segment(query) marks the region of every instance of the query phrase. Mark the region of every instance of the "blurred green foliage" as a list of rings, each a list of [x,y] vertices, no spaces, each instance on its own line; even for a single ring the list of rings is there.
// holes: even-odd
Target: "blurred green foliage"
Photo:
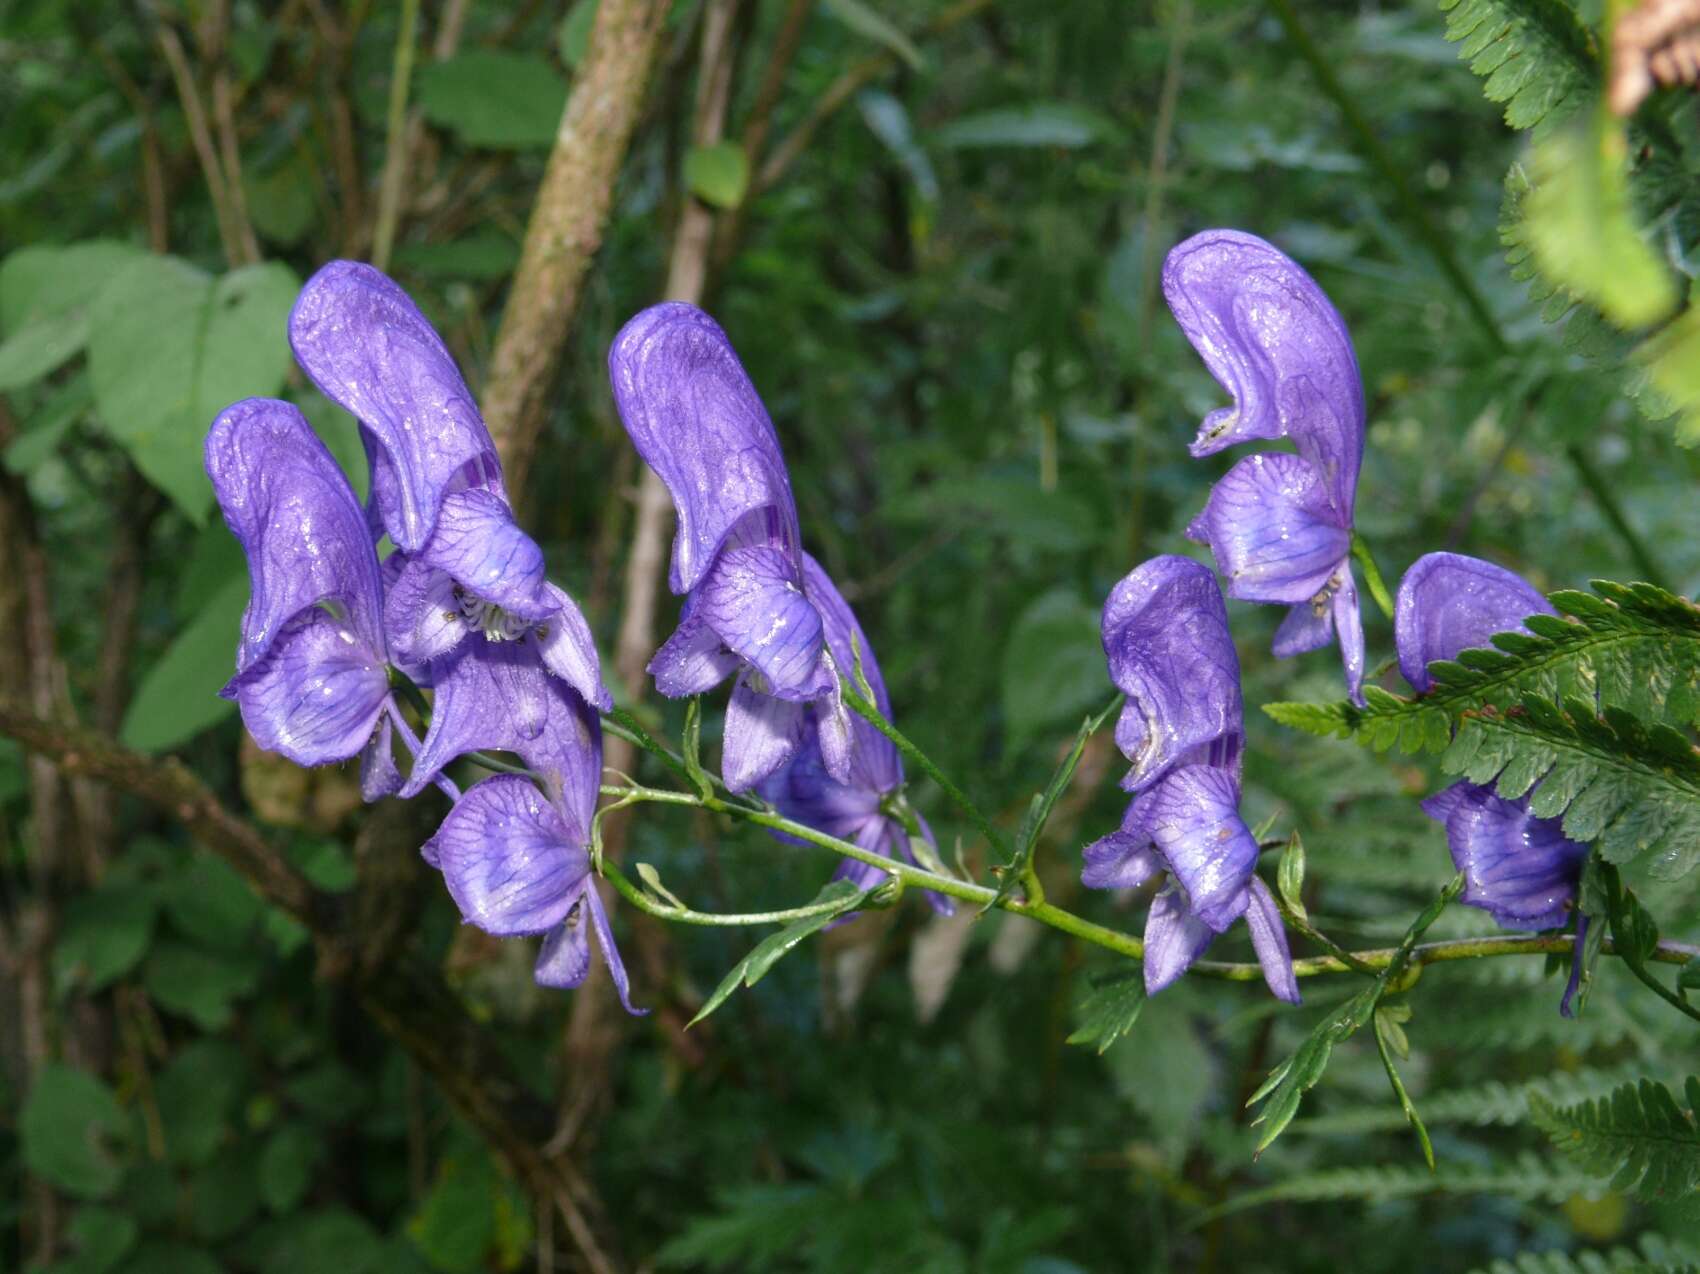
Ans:
[[[1273,239],[1316,275],[1354,332],[1371,416],[1357,524],[1390,574],[1441,546],[1494,558],[1549,589],[1638,576],[1638,561],[1566,453],[1581,448],[1678,594],[1700,585],[1693,461],[1666,420],[1700,402],[1690,280],[1700,228],[1693,100],[1665,90],[1625,124],[1600,114],[1602,4],[1539,0],[1306,4],[1308,32],[1487,309],[1481,322],[1271,13],[1253,0],[998,1],[934,34],[954,6],[831,0],[810,16],[775,115],[785,133],[864,58],[891,56],[768,190],[738,146],[688,146],[696,4],[680,0],[555,391],[530,503],[531,529],[611,650],[638,468],[611,404],[602,360],[615,329],[657,296],[681,199],[739,208],[747,233],[708,298],[770,406],[790,464],[807,543],[849,595],[879,653],[901,726],[1012,829],[1105,687],[1095,616],[1113,581],[1151,553],[1189,550],[1181,532],[1230,458],[1190,461],[1184,445],[1221,394],[1166,315],[1155,274],[1169,245],[1201,227],[1231,224]],[[1318,978],[1294,1013],[1247,986],[1188,979],[1147,1004],[1104,954],[997,914],[956,930],[912,905],[813,937],[686,1037],[664,1012],[631,1026],[531,986],[527,952],[464,932],[423,864],[395,901],[413,951],[436,963],[537,1094],[561,1106],[559,1144],[588,1174],[597,1225],[625,1267],[770,1271],[1384,1270],[1489,1268],[1677,1268],[1700,1237],[1675,1199],[1610,1193],[1608,1153],[1555,1158],[1529,1107],[1607,1132],[1613,1090],[1647,1076],[1677,1092],[1694,1065],[1691,1026],[1603,960],[1583,1018],[1560,1020],[1553,972],[1526,958],[1435,966],[1404,994],[1402,1074],[1435,1144],[1432,1177],[1388,1088],[1372,1031],[1344,1039],[1282,1138],[1258,1159],[1246,1099],[1357,988]],[[292,371],[282,325],[299,278],[369,246],[399,5],[11,1],[0,10],[0,443],[9,489],[26,500],[53,587],[9,616],[12,635],[45,618],[75,707],[140,750],[170,751],[263,823],[322,891],[349,890],[360,818],[349,774],[305,774],[246,756],[222,699],[246,573],[199,477],[204,426],[233,397],[280,392],[300,403],[352,474],[364,467],[352,426]],[[66,1274],[520,1269],[573,1258],[566,1235],[339,983],[323,977],[307,934],[157,812],[110,796],[108,840],[48,866],[21,751],[0,740],[0,1266]],[[511,4],[423,4],[417,135],[393,266],[479,385],[560,106],[585,58],[596,2]],[[1305,836],[1304,905],[1316,926],[1349,945],[1392,944],[1451,873],[1441,831],[1415,808],[1440,766],[1294,733],[1251,711],[1246,818]],[[627,849],[702,909],[793,907],[819,890],[831,862],[710,818],[647,811]],[[1136,927],[1128,899],[1080,896],[1077,851],[1120,819],[1119,764],[1098,739],[1037,848],[1048,890],[1107,925]],[[625,919],[639,1003],[699,1005],[760,934],[644,930]],[[1273,611],[1231,603],[1249,703],[1338,699],[1335,654],[1272,661]],[[225,100],[259,263],[231,261],[195,134]],[[741,19],[730,136],[751,109],[786,5],[750,0]],[[1700,888],[1627,874],[1668,934],[1695,933]],[[914,786],[948,859],[975,834],[922,782]],[[200,94],[187,111],[161,32],[185,45]],[[1481,913],[1450,908],[1430,936],[1489,933]],[[1392,650],[1387,623],[1366,613],[1372,667]],[[24,545],[0,542],[0,569],[15,577]],[[459,41],[427,56],[457,12]]]

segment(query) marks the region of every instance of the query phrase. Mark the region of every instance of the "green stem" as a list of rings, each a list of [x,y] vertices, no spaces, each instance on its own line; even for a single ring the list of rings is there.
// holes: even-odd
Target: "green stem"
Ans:
[[[666,920],[708,927],[731,927],[786,923],[843,910],[844,903],[839,900],[774,911],[749,913],[708,913],[658,902],[634,883],[614,864],[604,861],[601,872],[628,902],[645,913]]]
[[[372,262],[379,270],[387,269],[399,216],[408,156],[407,105],[411,75],[414,63],[419,0],[402,0],[401,13],[393,59],[386,127],[386,157],[381,176]]]
[[[656,803],[703,809],[731,816],[877,868],[909,886],[930,890],[962,901],[1023,916],[1116,953],[1140,959],[1145,946],[1140,939],[1096,923],[1048,902],[1001,895],[994,889],[891,859],[771,812],[730,803],[718,797],[701,797],[688,792],[607,784],[600,791],[625,803]],[[1570,952],[1574,940],[1568,934],[1470,938],[1305,958],[1293,962],[1296,976],[1309,977],[1353,971],[1378,973],[1396,964],[1402,968],[1467,959]],[[1201,961],[1191,967],[1194,974],[1232,981],[1259,981],[1263,976],[1260,964]],[[1682,964],[1700,954],[1700,946],[1662,941],[1650,958],[1661,963]],[[1616,953],[1609,941],[1603,950]]]
[[[1351,555],[1362,567],[1366,589],[1389,621],[1394,617],[1394,604],[1367,543],[1355,530],[1351,538]]]
[[[1658,980],[1645,967],[1644,959],[1634,950],[1633,939],[1625,912],[1625,902],[1619,871],[1614,864],[1602,864],[1602,875],[1606,893],[1608,919],[1613,943],[1620,944],[1626,948],[1622,958],[1633,975],[1657,995],[1679,1011],[1700,1022],[1700,1011]],[[1656,949],[1651,955],[1656,961],[1659,957],[1660,950]],[[1661,950],[1665,944],[1661,941],[1658,946]]]
[[[841,687],[844,703],[884,734],[914,766],[940,786],[949,799],[963,811],[985,836],[990,846],[1006,859],[1010,856],[1007,843],[985,815],[921,750],[886,719],[875,704],[846,683]]]
[[[1571,444],[1564,450],[1582,483],[1598,504],[1603,515],[1620,537],[1636,567],[1646,582],[1668,589],[1669,585],[1650,549],[1629,522],[1615,495],[1581,445]]]

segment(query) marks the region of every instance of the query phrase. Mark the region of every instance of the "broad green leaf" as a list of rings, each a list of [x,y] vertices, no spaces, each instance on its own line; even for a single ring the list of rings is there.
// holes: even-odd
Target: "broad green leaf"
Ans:
[[[1541,272],[1582,300],[1593,303],[1620,326],[1640,327],[1667,315],[1677,300],[1671,277],[1636,226],[1631,205],[1627,169],[1628,138],[1623,122],[1599,112],[1586,121],[1552,132],[1537,144],[1532,161],[1535,185],[1524,200],[1528,241]]]
[[[88,375],[79,372],[51,392],[25,423],[25,429],[5,450],[3,459],[8,472],[26,476],[34,472],[53,455],[69,430],[83,417],[92,404],[92,392]]]
[[[493,228],[488,228],[449,242],[405,244],[398,245],[393,256],[396,266],[434,279],[482,281],[503,279],[512,273],[519,260],[520,244],[510,235]]]
[[[152,937],[158,905],[151,887],[113,884],[75,897],[67,904],[53,956],[56,983],[64,988],[79,983],[86,992],[98,991],[135,967],[145,954]]]
[[[212,493],[203,471],[202,455],[205,433],[218,412],[241,397],[273,395],[280,389],[291,365],[285,325],[299,284],[289,269],[273,262],[245,267],[216,279],[174,258],[148,257],[134,262],[113,277],[96,302],[89,338],[89,357],[97,411],[107,432],[126,450],[144,474],[197,523],[212,505]]]
[[[235,706],[217,694],[233,673],[241,619],[248,600],[249,582],[246,573],[228,578],[144,675],[122,723],[120,738],[126,745],[144,751],[161,751],[180,743],[229,716]]]
[[[211,1160],[196,1170],[190,1177],[193,1228],[197,1237],[214,1242],[225,1240],[238,1232],[250,1222],[259,1210],[259,1190],[251,1146],[237,1144],[226,1147]]]
[[[957,118],[936,130],[933,138],[939,145],[951,149],[1002,147],[1044,147],[1077,148],[1087,146],[1113,135],[1115,127],[1102,116],[1087,108],[1065,103],[1041,102],[1019,107],[993,109]]]
[[[558,49],[562,62],[571,70],[577,70],[587,51],[590,37],[598,9],[599,0],[575,0],[560,25],[558,36]]]
[[[405,1228],[410,1239],[432,1267],[447,1274],[467,1274],[487,1268],[487,1258],[496,1237],[497,1180],[484,1153],[470,1148],[442,1159],[430,1190]]]
[[[67,1229],[74,1252],[69,1258],[52,1267],[52,1274],[104,1274],[117,1268],[119,1264],[135,1247],[140,1231],[137,1221],[127,1213],[100,1206],[86,1206],[78,1209]]]
[[[142,249],[116,240],[92,240],[64,245],[36,244],[9,254],[0,265],[0,337],[10,338],[32,323],[86,310],[116,272],[146,254]]]
[[[236,871],[223,860],[205,852],[194,852],[162,892],[166,912],[176,930],[209,947],[242,950],[248,948],[265,905]]]
[[[187,1017],[208,1032],[223,1030],[230,1024],[234,1001],[250,993],[259,982],[260,968],[257,958],[245,953],[225,952],[217,953],[164,937],[153,945],[144,968],[144,983],[150,995],[162,1007]]]
[[[302,1274],[306,1271],[334,1271],[338,1274],[380,1274],[383,1258],[383,1244],[368,1222],[345,1209],[328,1209],[312,1213],[286,1229],[259,1265],[260,1274]]]
[[[824,0],[824,10],[856,33],[883,45],[916,71],[922,69],[924,62],[923,56],[906,34],[891,21],[863,0]]]
[[[250,219],[261,236],[280,247],[293,247],[301,241],[312,227],[318,215],[318,206],[313,194],[314,175],[307,156],[298,149],[280,165],[263,174],[249,172],[244,174],[243,182]]]
[[[733,208],[743,201],[749,182],[749,165],[747,157],[739,143],[727,141],[707,146],[693,147],[685,157],[683,171],[685,183],[692,193],[707,203],[720,208]]]
[[[430,122],[453,130],[467,145],[503,149],[544,149],[553,143],[566,102],[567,85],[543,56],[474,48],[450,59],[421,66],[417,73],[417,97]]]
[[[258,1163],[258,1184],[261,1198],[268,1210],[276,1214],[287,1213],[295,1209],[306,1194],[324,1147],[318,1132],[304,1123],[288,1122],[278,1128],[266,1142]]]
[[[1028,607],[1017,620],[1005,644],[1001,676],[1003,717],[1011,748],[1018,747],[1047,726],[1073,718],[1098,705],[1111,690],[1099,636],[1100,620],[1097,611],[1079,600],[1072,589],[1056,589],[1041,596]]]
[[[37,320],[23,327],[0,344],[0,391],[10,391],[32,383],[54,370],[83,348],[87,339],[89,324],[87,312],[76,310]]]
[[[109,1088],[93,1074],[59,1063],[49,1063],[37,1073],[20,1113],[18,1126],[24,1164],[29,1172],[76,1197],[101,1199],[115,1190],[123,1173],[111,1143],[126,1137],[129,1123]]]
[[[179,1166],[194,1167],[210,1162],[224,1140],[250,1076],[240,1049],[226,1040],[206,1038],[182,1047],[155,1079],[155,1094],[170,1162]]]

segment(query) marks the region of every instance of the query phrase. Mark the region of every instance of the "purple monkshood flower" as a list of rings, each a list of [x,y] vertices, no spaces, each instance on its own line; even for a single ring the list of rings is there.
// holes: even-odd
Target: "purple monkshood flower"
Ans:
[[[803,743],[787,762],[759,784],[757,791],[785,816],[888,858],[902,857],[917,862],[908,833],[901,820],[886,811],[885,800],[904,785],[904,772],[898,750],[886,736],[858,716],[849,723],[853,735],[848,781],[840,782],[827,772],[813,718],[821,710],[814,704],[807,706]],[[825,640],[838,667],[852,671],[858,651],[861,669],[881,713],[890,721],[892,714],[890,699],[870,643],[849,606],[817,561],[805,551],[802,555],[804,594],[822,618]],[[845,858],[834,875],[866,890],[887,879],[887,874],[871,864]],[[947,896],[928,891],[928,901],[941,914],[954,914],[954,904]],[[918,822],[924,837],[936,852],[936,841],[924,819]]]
[[[533,975],[540,985],[570,989],[581,985],[591,969],[591,930],[626,1011],[641,1014],[630,1003],[628,978],[598,891],[586,847],[597,794],[599,765],[590,761],[591,747],[573,752],[581,761],[554,793],[545,793],[526,777],[497,775],[474,785],[456,804],[422,853],[440,872],[465,920],[496,936],[545,935]],[[571,704],[580,728],[594,740],[600,729],[597,714],[579,698]]]
[[[1103,608],[1102,637],[1112,682],[1128,696],[1116,729],[1117,743],[1134,767],[1121,785],[1134,795],[1119,830],[1086,847],[1082,882],[1092,888],[1127,888],[1145,884],[1166,870],[1172,879],[1154,898],[1146,925],[1144,971],[1147,992],[1156,993],[1177,979],[1234,920],[1244,917],[1268,986],[1277,997],[1296,1004],[1300,997],[1284,930],[1272,894],[1255,873],[1259,847],[1239,815],[1243,714],[1238,665],[1221,592],[1210,569],[1185,557],[1164,554],[1140,565],[1116,586]]]
[[[247,557],[253,591],[242,621],[235,675],[221,693],[238,703],[246,727],[261,746],[309,767],[362,756],[362,789],[369,800],[394,790],[401,780],[390,752],[392,728],[399,729],[415,751],[419,745],[396,708],[391,692],[380,569],[362,510],[343,472],[299,411],[287,402],[256,398],[236,402],[217,416],[204,443],[204,463],[223,516]]]
[[[1292,439],[1298,453],[1260,453],[1242,459],[1216,484],[1204,509],[1188,528],[1189,537],[1210,547],[1235,599],[1288,605],[1291,609],[1275,636],[1274,653],[1283,658],[1319,648],[1338,637],[1350,696],[1360,702],[1364,649],[1357,593],[1350,565],[1355,493],[1362,457],[1366,411],[1356,357],[1344,322],[1324,293],[1299,265],[1261,238],[1232,230],[1208,230],[1174,247],[1165,261],[1162,282],[1166,299],[1180,327],[1234,403],[1208,413],[1190,450],[1198,458],[1248,440]]]
[[[722,774],[729,791],[746,792],[783,766],[809,738],[814,740],[828,775],[850,785],[851,729],[840,698],[839,675],[819,612],[807,594],[797,512],[777,436],[763,404],[724,332],[707,314],[689,304],[665,303],[640,312],[620,330],[608,356],[616,407],[638,452],[671,493],[678,515],[669,579],[671,591],[686,596],[679,626],[648,665],[660,693],[673,698],[702,694],[738,673],[725,720]]]
[[[493,441],[445,344],[404,290],[369,265],[339,260],[323,267],[307,282],[290,315],[289,337],[298,362],[323,393],[356,417],[371,466],[370,521],[373,533],[387,532],[399,551],[384,563],[386,591],[383,620],[391,656],[434,693],[431,724],[401,795],[414,795],[457,755],[477,749],[516,751],[538,774],[559,770],[583,733],[569,728],[574,694],[603,711],[612,707],[588,624],[569,595],[546,580],[542,551],[512,518]]]
[[[1489,912],[1503,928],[1538,930],[1563,927],[1574,902],[1589,847],[1563,836],[1562,819],[1534,817],[1528,796],[1513,801],[1498,796],[1492,787],[1460,781],[1422,802],[1423,811],[1444,825],[1453,862],[1467,882],[1461,900]],[[1430,690],[1429,663],[1455,658],[1462,649],[1487,646],[1495,632],[1528,632],[1524,622],[1530,615],[1556,613],[1544,597],[1516,574],[1484,560],[1450,553],[1429,553],[1412,565],[1400,583],[1395,605],[1395,638],[1401,672],[1419,694]],[[1560,1009],[1569,1017],[1579,969],[1574,970]],[[1579,961],[1585,919],[1578,926],[1577,951]]]

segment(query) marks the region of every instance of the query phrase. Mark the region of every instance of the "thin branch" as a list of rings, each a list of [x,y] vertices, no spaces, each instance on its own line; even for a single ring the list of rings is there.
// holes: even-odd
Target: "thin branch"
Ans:
[[[241,263],[254,263],[261,259],[259,244],[247,209],[246,196],[242,178],[239,140],[235,123],[231,85],[228,69],[221,65],[214,71],[212,89],[214,118],[218,128],[220,148],[232,227],[241,255]]]
[[[760,168],[748,198],[754,198],[772,188],[785,174],[807,147],[818,129],[865,85],[896,68],[901,63],[894,53],[884,53],[863,59],[842,73],[811,106],[801,121],[775,148]],[[939,14],[925,28],[927,35],[939,35],[989,7],[993,0],[960,0]]]
[[[588,1266],[602,1274],[615,1270],[576,1199],[589,1191],[572,1161],[540,1151],[553,1119],[434,970],[413,962],[384,962],[373,967],[350,957],[346,942],[354,927],[339,899],[317,892],[259,830],[229,810],[203,782],[175,758],[157,759],[126,749],[100,732],[53,722],[12,697],[0,696],[0,731],[70,774],[96,780],[144,799],[177,819],[200,844],[227,860],[265,900],[294,916],[318,939],[329,972],[347,972],[364,1007],[437,1082],[449,1100],[539,1197],[554,1199]]]
[[[195,152],[214,208],[216,225],[226,262],[235,265],[242,261],[241,238],[232,215],[225,178],[213,140],[206,112],[182,43],[176,32],[163,21],[158,26],[157,38],[173,77]]]
[[[522,502],[543,419],[543,411],[588,268],[603,236],[621,166],[637,119],[664,18],[671,5],[667,0],[601,0],[585,59],[574,81],[527,228],[522,251],[492,355],[482,401],[485,416],[506,470],[508,490]]]
[[[385,162],[381,177],[371,262],[380,270],[387,269],[393,245],[410,151],[407,124],[407,104],[417,38],[419,0],[402,0],[402,9],[393,58],[387,117]]]

